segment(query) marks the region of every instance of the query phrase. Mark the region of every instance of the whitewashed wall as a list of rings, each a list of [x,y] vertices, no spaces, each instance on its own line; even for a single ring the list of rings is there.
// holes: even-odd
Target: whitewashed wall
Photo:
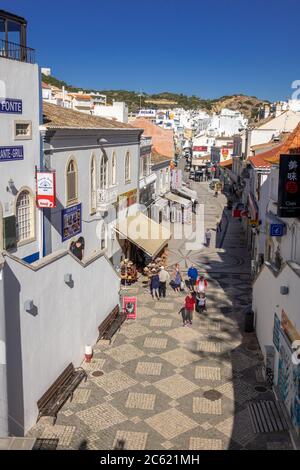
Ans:
[[[22,436],[35,422],[38,412],[36,403],[67,365],[72,361],[75,367],[80,365],[84,357],[84,347],[88,344],[94,344],[97,338],[99,325],[119,301],[119,278],[109,261],[100,254],[84,265],[68,253],[63,252],[55,256],[51,255],[36,263],[34,270],[26,264],[9,257],[5,257],[4,276],[4,287],[6,318],[8,393],[10,421],[10,433]],[[33,299],[34,307],[33,313],[29,313],[24,310],[24,301]],[[73,288],[64,283],[65,273],[71,273],[74,281]]]

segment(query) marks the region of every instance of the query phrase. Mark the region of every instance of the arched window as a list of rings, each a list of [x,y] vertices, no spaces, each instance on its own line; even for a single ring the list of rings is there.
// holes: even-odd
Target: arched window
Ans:
[[[125,162],[125,183],[130,182],[131,175],[130,174],[131,170],[130,153],[128,152],[126,153]]]
[[[112,185],[115,185],[116,183],[116,155],[117,154],[113,153],[112,160],[112,170],[111,181]]]
[[[66,193],[67,205],[73,204],[73,203],[77,202],[78,196],[78,184],[77,165],[75,159],[71,158],[69,162],[67,167],[66,182]]]
[[[16,222],[17,242],[24,242],[33,238],[34,238],[34,209],[33,198],[28,190],[22,190],[17,197],[16,206]]]
[[[108,160],[106,155],[104,153],[101,158],[100,169],[100,189],[106,189],[108,185]]]
[[[90,177],[90,181],[91,201],[91,211],[93,214],[96,210],[96,193],[97,177],[96,160],[95,155],[93,155],[91,160]]]

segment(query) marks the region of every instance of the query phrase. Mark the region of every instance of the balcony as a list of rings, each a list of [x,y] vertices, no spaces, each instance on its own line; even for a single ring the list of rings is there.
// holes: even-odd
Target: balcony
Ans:
[[[35,50],[31,48],[27,47],[11,42],[0,39],[0,56],[5,58],[27,63],[34,64],[35,62]]]
[[[115,185],[105,189],[98,189],[97,192],[97,204],[96,204],[98,213],[99,212],[107,212],[111,205],[117,202],[118,194],[118,187],[119,186]]]

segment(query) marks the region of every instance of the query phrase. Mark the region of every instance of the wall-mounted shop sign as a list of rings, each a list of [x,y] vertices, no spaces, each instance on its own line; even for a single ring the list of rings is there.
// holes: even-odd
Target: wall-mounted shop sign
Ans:
[[[300,154],[284,154],[280,156],[279,176],[278,197],[278,215],[281,217],[300,217]]]
[[[273,237],[282,237],[285,233],[285,224],[277,224],[271,223],[270,226],[270,236]]]
[[[0,98],[0,113],[17,114],[22,114],[23,109],[22,106],[22,100],[18,99],[2,98]]]
[[[65,241],[82,232],[82,215],[81,204],[79,204],[62,210],[62,241]]]
[[[54,171],[48,172],[38,171],[36,174],[36,196],[37,206],[40,208],[56,208],[56,198],[55,193],[56,188],[55,185],[56,179],[55,177],[56,175]]]
[[[23,146],[17,146],[15,147],[0,147],[0,162],[12,161],[17,160],[22,160],[24,159],[24,155]]]

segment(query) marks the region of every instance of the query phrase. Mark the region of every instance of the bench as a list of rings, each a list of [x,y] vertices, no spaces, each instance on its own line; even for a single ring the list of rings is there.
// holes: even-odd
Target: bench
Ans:
[[[81,368],[75,369],[73,364],[71,362],[51,386],[39,400],[38,399],[37,405],[39,413],[38,416],[37,421],[43,416],[49,416],[53,417],[53,425],[55,424],[58,412],[69,398],[72,400],[74,391],[83,379],[87,380],[87,373]]]
[[[118,330],[126,319],[128,315],[120,309],[118,304],[100,325],[99,324],[98,330],[99,334],[98,337],[98,341],[102,339],[111,341],[112,337]]]

